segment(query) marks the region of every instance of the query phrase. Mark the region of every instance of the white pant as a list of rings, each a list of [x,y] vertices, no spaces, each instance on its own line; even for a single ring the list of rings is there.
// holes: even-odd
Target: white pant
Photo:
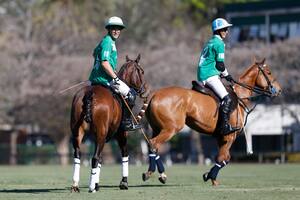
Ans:
[[[227,95],[228,95],[228,93],[221,80],[220,79],[219,75],[215,75],[215,76],[210,77],[207,79],[203,81],[202,81],[204,85],[207,85],[212,88],[215,93],[222,99]]]

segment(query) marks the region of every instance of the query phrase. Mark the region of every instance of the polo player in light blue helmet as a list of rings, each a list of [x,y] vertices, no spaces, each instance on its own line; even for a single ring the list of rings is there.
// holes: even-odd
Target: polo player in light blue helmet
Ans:
[[[204,85],[208,85],[216,94],[221,100],[220,112],[221,122],[221,128],[219,132],[225,135],[232,133],[240,129],[239,128],[233,127],[229,124],[230,110],[231,105],[232,101],[228,93],[221,80],[220,81],[220,76],[224,77],[228,81],[232,82],[233,78],[229,74],[226,68],[224,63],[225,59],[225,45],[223,40],[225,39],[228,33],[228,28],[232,26],[232,24],[228,23],[225,19],[221,18],[216,18],[212,23],[212,29],[213,35],[211,39],[207,42],[202,51],[200,56],[197,73],[197,77],[198,81],[201,81]]]

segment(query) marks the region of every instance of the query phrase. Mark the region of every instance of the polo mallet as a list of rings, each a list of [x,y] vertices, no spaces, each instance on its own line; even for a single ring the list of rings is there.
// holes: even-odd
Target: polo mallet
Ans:
[[[138,123],[138,122],[131,109],[126,101],[122,95],[120,95],[122,99],[130,113],[134,120],[137,125]],[[151,144],[148,138],[145,133],[144,129],[142,127],[141,129],[143,136],[147,143],[151,148],[152,149],[153,149]]]
[[[89,82],[89,80],[84,80],[86,81],[80,81],[82,82],[73,85],[65,89],[59,91],[58,94],[62,94],[69,90],[70,90],[81,85],[85,84]]]

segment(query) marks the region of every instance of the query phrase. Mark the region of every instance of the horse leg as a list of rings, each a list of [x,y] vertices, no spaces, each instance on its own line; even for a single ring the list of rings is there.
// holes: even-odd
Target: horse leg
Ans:
[[[78,132],[77,134],[77,131],[73,131],[72,144],[73,142],[74,156],[73,173],[73,183],[71,187],[71,192],[80,192],[79,188],[80,172],[80,146],[84,133],[84,131],[82,127],[79,127]]]
[[[210,171],[204,174],[203,175],[203,179],[205,182],[209,180],[210,179],[212,183],[213,186],[218,186],[219,184],[220,183],[216,180],[218,175],[219,171],[228,164],[231,157],[229,151],[232,144],[235,139],[236,134],[232,134],[232,135],[225,137],[228,139],[220,139],[218,140],[219,146],[219,152],[216,161],[215,165],[210,169]]]
[[[129,172],[128,168],[129,162],[128,150],[127,143],[127,132],[121,132],[117,133],[118,137],[117,138],[118,144],[120,148],[122,157],[122,178],[120,182],[119,187],[122,190],[128,190],[128,178]]]
[[[99,190],[99,182],[101,167],[101,153],[105,143],[105,142],[103,138],[100,142],[96,142],[96,146],[94,155],[92,159],[92,166],[90,178],[89,187],[89,192],[93,193]]]
[[[147,172],[142,174],[142,178],[144,182],[145,181],[149,179],[151,175],[155,172],[156,168],[157,167],[159,174],[159,181],[164,184],[165,184],[167,179],[167,175],[165,173],[165,169],[162,161],[160,157],[156,152],[157,152],[160,145],[165,142],[172,138],[172,137],[175,133],[175,130],[173,129],[166,130],[168,129],[164,130],[160,130],[162,131],[155,137],[151,139],[150,140],[151,145],[152,149],[149,150],[149,167]]]

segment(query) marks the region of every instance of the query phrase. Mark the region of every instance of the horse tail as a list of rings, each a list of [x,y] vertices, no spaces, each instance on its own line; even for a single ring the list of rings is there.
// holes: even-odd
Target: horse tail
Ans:
[[[152,98],[154,94],[153,92],[150,92],[148,96],[147,94],[147,97],[144,98],[143,105],[139,113],[136,118],[137,118],[137,121],[140,122],[144,116],[146,111],[150,104]]]
[[[93,93],[92,89],[88,89],[85,93],[83,98],[82,101],[83,101],[82,110],[84,118],[84,120],[88,123],[92,123],[92,107]]]

